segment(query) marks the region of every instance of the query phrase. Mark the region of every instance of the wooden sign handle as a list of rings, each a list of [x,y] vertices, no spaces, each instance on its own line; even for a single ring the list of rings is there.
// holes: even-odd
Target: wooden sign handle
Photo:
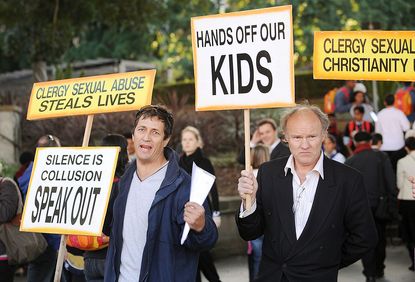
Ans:
[[[248,109],[244,109],[244,128],[245,158],[245,170],[251,170],[250,145],[250,110]],[[246,195],[245,204],[245,209],[249,211],[251,208],[252,204],[252,200],[250,195]]]
[[[61,280],[61,276],[62,272],[63,264],[66,254],[66,247],[67,235],[62,235],[61,238],[59,249],[56,266],[55,274],[54,278],[54,282],[60,282]],[[94,115],[88,115],[83,139],[82,147],[88,147],[91,132]]]

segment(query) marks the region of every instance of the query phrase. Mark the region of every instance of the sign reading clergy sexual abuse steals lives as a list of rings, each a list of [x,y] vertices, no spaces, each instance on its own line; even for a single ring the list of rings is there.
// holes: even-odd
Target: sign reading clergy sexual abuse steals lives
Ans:
[[[373,80],[415,81],[415,31],[321,31],[314,34],[314,43],[313,68],[314,78],[318,79]]]
[[[292,10],[290,5],[270,8],[191,18],[193,55],[196,89],[196,110],[216,110],[262,108],[294,105],[293,41],[292,22]]]
[[[20,230],[27,231],[61,234],[101,235],[102,228],[109,199],[119,151],[118,147],[60,147],[56,148],[38,148],[37,150],[25,203]]]
[[[30,120],[57,117],[115,112],[136,110],[145,105],[151,104],[152,93],[156,70],[146,70],[144,71],[130,72],[96,76],[35,83],[32,89],[28,110],[27,120]]]

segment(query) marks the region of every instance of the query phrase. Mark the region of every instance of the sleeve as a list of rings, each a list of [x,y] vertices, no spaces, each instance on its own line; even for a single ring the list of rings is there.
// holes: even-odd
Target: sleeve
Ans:
[[[236,222],[240,236],[246,241],[253,240],[263,235],[264,229],[263,222],[262,199],[262,179],[264,178],[263,173],[263,168],[262,165],[259,169],[257,178],[258,182],[258,190],[256,195],[256,199],[254,201],[256,204],[256,209],[253,204],[251,211],[254,210],[254,213],[241,217],[240,214],[240,209],[237,210],[235,217]]]
[[[18,203],[19,201],[16,189],[14,186],[15,184],[10,181],[12,180],[4,179],[0,184],[0,223],[4,223],[9,222],[15,217],[18,207]]]
[[[410,123],[406,116],[404,115],[406,114],[401,113],[401,125],[403,132],[406,132],[410,127]]]
[[[405,174],[403,168],[403,159],[399,159],[397,163],[397,187],[400,191],[401,190],[404,188],[405,177]]]
[[[345,113],[349,111],[351,107],[352,104],[348,102],[345,103],[344,100],[345,100],[345,96],[342,90],[341,89],[336,93],[334,101],[335,103],[335,111],[341,113]]]
[[[366,194],[362,176],[358,175],[355,180],[348,194],[348,198],[345,216],[344,217],[344,221],[346,236],[342,248],[342,256],[340,266],[342,268],[354,263],[370,250],[376,246],[378,239],[377,232]]]
[[[389,159],[388,155],[387,155],[382,152],[378,152],[383,155],[382,156],[381,164],[382,164],[384,178],[386,183],[386,191],[388,195],[393,197],[394,198],[396,197],[398,193],[397,194],[398,191],[396,187],[396,177],[392,167],[392,165]]]

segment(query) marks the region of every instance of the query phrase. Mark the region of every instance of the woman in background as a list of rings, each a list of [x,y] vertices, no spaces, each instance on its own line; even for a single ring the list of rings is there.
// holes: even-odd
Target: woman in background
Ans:
[[[179,164],[185,171],[191,175],[192,171],[193,162],[199,167],[214,175],[214,169],[209,159],[204,156],[202,151],[203,143],[199,130],[196,127],[188,126],[182,130],[181,137],[181,141],[183,152],[182,156],[180,157]],[[200,270],[209,282],[218,282],[220,279],[216,269],[211,255],[209,251],[205,251],[200,253],[198,269],[196,280],[197,282],[201,281]],[[212,212],[213,220],[218,228],[220,225],[219,198],[215,181],[210,191],[208,198],[208,204]]]

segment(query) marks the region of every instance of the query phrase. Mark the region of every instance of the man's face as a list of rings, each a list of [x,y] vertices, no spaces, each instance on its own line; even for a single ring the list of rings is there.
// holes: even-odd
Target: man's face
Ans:
[[[163,151],[169,140],[169,137],[164,141],[164,124],[159,118],[155,117],[151,117],[145,118],[141,117],[138,122],[134,130],[133,137],[134,144],[135,148],[135,153],[138,160],[142,162],[147,163],[160,162],[164,158]]]
[[[273,128],[270,124],[266,123],[258,127],[258,130],[260,138],[263,143],[268,146],[272,145],[276,140],[277,135],[277,131],[273,129]]]
[[[346,81],[346,87],[350,88],[348,89],[353,89],[355,87],[356,83],[356,81],[354,80],[348,80],[350,81]]]
[[[355,110],[354,113],[354,118],[355,120],[360,122],[361,120],[362,122],[363,118],[364,114],[357,110]]]
[[[317,162],[320,156],[323,141],[326,136],[322,131],[322,126],[318,117],[311,110],[304,110],[296,113],[288,119],[286,126],[286,138],[288,142],[289,148],[294,158],[295,165],[296,167],[301,166],[313,167]]]

